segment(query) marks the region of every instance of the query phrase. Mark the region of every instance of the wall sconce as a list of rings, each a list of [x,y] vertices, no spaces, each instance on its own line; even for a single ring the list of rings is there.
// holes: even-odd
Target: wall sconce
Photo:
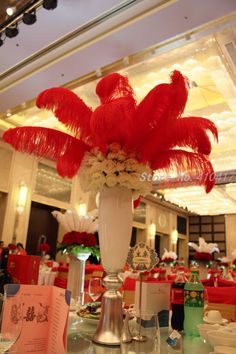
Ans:
[[[78,206],[78,215],[81,216],[85,216],[87,213],[87,205],[84,203],[80,203]]]
[[[172,229],[171,236],[171,243],[175,245],[177,244],[178,238],[178,232],[175,228],[173,231]]]
[[[149,237],[153,239],[155,238],[156,232],[156,224],[152,222],[151,223],[149,226]]]
[[[18,213],[22,213],[26,204],[28,191],[28,187],[23,183],[21,183],[19,187],[19,192],[17,205],[17,209]]]

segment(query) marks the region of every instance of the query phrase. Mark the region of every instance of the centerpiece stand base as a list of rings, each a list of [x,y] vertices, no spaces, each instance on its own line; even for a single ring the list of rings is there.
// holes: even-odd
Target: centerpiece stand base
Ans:
[[[141,335],[138,335],[131,338],[134,340],[140,342],[144,342],[148,340],[149,339],[145,336]]]
[[[120,346],[121,341],[121,337],[123,325],[122,297],[118,290],[122,286],[122,281],[120,277],[116,274],[109,274],[103,279],[104,285],[108,290],[103,294],[101,309],[101,314],[99,323],[95,334],[92,340],[98,344],[110,346]]]

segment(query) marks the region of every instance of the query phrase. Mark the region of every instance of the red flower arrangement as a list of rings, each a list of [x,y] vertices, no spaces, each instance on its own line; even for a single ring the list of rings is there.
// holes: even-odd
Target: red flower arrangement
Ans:
[[[41,243],[39,246],[39,251],[41,252],[45,252],[46,253],[50,251],[50,245],[47,243]]]
[[[97,241],[95,235],[91,233],[75,231],[70,231],[65,234],[62,241],[59,245],[57,249],[59,251],[70,253],[74,254],[75,256],[79,254],[80,253],[87,253],[91,254],[99,259],[100,255],[99,246],[97,245]]]
[[[160,261],[166,263],[171,263],[175,261],[173,258],[169,257],[170,258],[165,258]]]
[[[203,252],[196,252],[194,255],[194,259],[197,261],[201,261],[210,262],[212,259],[212,255],[211,253]]]
[[[223,257],[216,260],[218,266],[227,267],[229,267],[230,263],[230,261],[225,257]]]
[[[16,246],[15,244],[10,243],[8,246],[9,251],[15,251],[17,247]]]
[[[70,245],[75,244],[82,245],[86,247],[91,247],[96,246],[97,242],[96,237],[95,238],[94,234],[90,234],[85,232],[83,232],[72,231],[65,234],[62,241],[62,244],[66,245]]]

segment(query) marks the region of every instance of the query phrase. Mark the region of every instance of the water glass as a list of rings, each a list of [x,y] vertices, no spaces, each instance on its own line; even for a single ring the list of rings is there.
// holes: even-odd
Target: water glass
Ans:
[[[11,353],[10,349],[17,341],[20,335],[22,330],[23,318],[23,305],[22,301],[21,296],[17,294],[7,295],[0,294],[0,353]],[[16,350],[16,348],[13,349]]]
[[[100,297],[103,291],[102,284],[102,279],[98,277],[92,277],[89,282],[89,295],[94,302],[98,300]]]
[[[129,322],[129,327],[131,335],[133,339],[131,343],[122,343],[121,347],[122,349],[122,353],[127,354],[131,351],[138,354],[144,353],[153,354],[160,354],[160,332],[158,318],[157,314],[153,313],[141,312],[141,316],[137,311],[133,318]]]

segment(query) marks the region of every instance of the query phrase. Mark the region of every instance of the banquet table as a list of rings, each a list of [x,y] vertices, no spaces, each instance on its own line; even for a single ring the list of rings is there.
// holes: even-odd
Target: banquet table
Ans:
[[[81,353],[86,354],[143,354],[154,353],[152,350],[149,353],[148,349],[148,344],[142,345],[137,345],[137,342],[133,341],[134,342],[128,344],[124,343],[121,347],[113,347],[103,346],[96,344],[92,342],[92,337],[96,329],[96,326],[87,323],[82,319],[78,317],[75,313],[70,313],[69,320],[68,329],[68,333],[67,354],[77,354]],[[200,337],[190,337],[184,336],[183,339],[182,351],[176,351],[167,345],[166,340],[168,336],[168,329],[161,329],[160,334],[160,349],[154,354],[200,354],[207,354],[214,350],[209,344],[204,342]]]

